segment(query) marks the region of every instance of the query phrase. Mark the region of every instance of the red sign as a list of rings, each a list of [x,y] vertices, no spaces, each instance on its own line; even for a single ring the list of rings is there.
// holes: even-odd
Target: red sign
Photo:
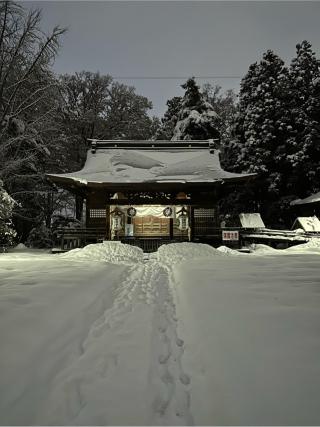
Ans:
[[[222,240],[225,241],[238,241],[239,239],[239,231],[233,231],[223,230],[222,233]]]

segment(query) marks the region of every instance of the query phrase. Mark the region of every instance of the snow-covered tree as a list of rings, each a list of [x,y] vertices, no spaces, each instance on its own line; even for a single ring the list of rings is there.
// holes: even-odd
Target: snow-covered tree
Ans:
[[[296,56],[292,61],[290,67],[291,106],[290,111],[292,128],[289,134],[288,145],[288,160],[293,170],[292,184],[300,197],[316,192],[320,190],[320,62],[316,57],[309,42],[304,41],[296,46],[297,50]]]
[[[168,100],[166,104],[168,108],[161,120],[161,124],[155,136],[155,139],[164,140],[170,140],[174,134],[174,130],[178,120],[178,115],[181,109],[182,105],[182,97],[174,97]]]
[[[37,201],[39,191],[43,191],[45,186],[44,173],[47,164],[51,163],[57,142],[57,113],[60,104],[59,100],[58,83],[51,71],[51,65],[59,47],[59,41],[65,30],[55,27],[50,34],[45,35],[40,26],[42,13],[38,10],[27,11],[19,4],[9,1],[2,1],[0,6],[0,178],[4,181],[8,193],[20,203],[15,206],[14,222],[19,232],[23,233],[25,227],[32,227],[32,223],[38,216],[40,210]]]
[[[12,197],[7,193],[3,186],[3,183],[0,179],[0,244],[12,244],[13,240],[16,235],[16,233],[12,226],[12,215],[13,209],[16,203]]]
[[[286,202],[284,200],[293,192],[290,188],[291,166],[287,158],[288,136],[291,130],[290,107],[290,93],[288,71],[283,61],[273,52],[269,50],[263,56],[262,61],[251,65],[247,74],[242,81],[239,98],[239,111],[234,130],[235,137],[225,147],[226,164],[228,169],[240,172],[254,172],[258,174],[253,190],[255,197],[255,203],[269,222],[279,209],[279,203],[283,207]],[[274,203],[278,205],[273,207]]]
[[[172,140],[195,140],[214,139],[219,138],[219,133],[217,129],[219,118],[211,104],[206,101],[197,84],[196,83],[194,78],[191,78],[181,87],[186,90],[181,102],[181,107],[178,113],[178,120],[175,127]]]
[[[247,75],[242,81],[239,100],[239,116],[237,122],[236,134],[238,138],[238,155],[234,163],[239,170],[250,172],[256,172],[266,176],[269,191],[280,192],[281,185],[285,185],[279,172],[286,162],[286,142],[288,133],[290,129],[290,117],[288,117],[288,72],[281,58],[271,51],[266,51],[260,63],[251,66]]]
[[[251,65],[247,74],[242,81],[239,100],[239,111],[234,130],[234,137],[225,147],[226,166],[229,170],[247,172],[257,172],[259,177],[253,187],[257,204],[267,219],[272,219],[289,214],[289,202],[294,198],[305,196],[320,189],[320,78],[319,63],[309,43],[305,41],[297,46],[297,56],[293,60],[289,69],[285,66],[283,61],[271,51],[265,53],[261,62]]]

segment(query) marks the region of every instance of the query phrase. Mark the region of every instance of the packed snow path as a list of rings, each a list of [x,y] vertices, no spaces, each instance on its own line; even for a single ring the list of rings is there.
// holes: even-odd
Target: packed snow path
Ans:
[[[253,425],[320,424],[319,404],[320,398],[320,346],[318,334],[320,327],[320,311],[319,244],[301,245],[301,250],[275,251],[263,246],[257,247],[256,254],[240,255],[224,247],[219,251],[204,245],[181,244],[164,246],[147,260],[139,249],[117,244],[108,246],[102,244],[56,256],[47,254],[13,253],[0,256],[0,425],[7,425],[233,425]]]

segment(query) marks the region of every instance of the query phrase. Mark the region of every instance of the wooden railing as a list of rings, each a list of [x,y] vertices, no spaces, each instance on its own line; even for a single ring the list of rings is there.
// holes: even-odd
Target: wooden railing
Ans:
[[[84,246],[89,243],[96,243],[103,240],[105,236],[105,228],[74,228],[62,227],[57,229],[54,234],[56,238],[56,242],[60,247],[61,250],[68,250]]]
[[[289,245],[301,243],[311,237],[317,235],[317,233],[304,233],[300,234],[287,230],[273,230],[267,229],[263,230],[245,229],[238,227],[227,227],[223,229],[213,227],[209,230],[206,230],[201,233],[194,235],[194,241],[197,242],[207,243],[214,246],[219,246],[226,243],[229,246],[240,247],[244,244],[253,243],[265,243],[273,246],[280,243]],[[105,228],[60,228],[55,232],[56,240],[56,245],[58,244],[61,250],[68,250],[84,246],[89,243],[98,243],[105,239]],[[188,241],[188,236],[175,236],[171,240],[168,236],[132,237],[121,237],[117,239],[124,243],[140,247],[145,252],[155,252],[161,245],[178,242]],[[239,231],[239,241],[235,242],[228,241],[222,242],[222,230]]]

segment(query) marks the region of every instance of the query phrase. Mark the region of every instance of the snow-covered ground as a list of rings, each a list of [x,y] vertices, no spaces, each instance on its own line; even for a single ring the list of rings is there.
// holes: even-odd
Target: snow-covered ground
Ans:
[[[140,249],[117,243],[105,243],[94,245],[62,255],[52,255],[37,251],[18,251],[0,255],[0,425],[221,425],[225,424],[266,425],[320,425],[320,375],[320,293],[319,242],[314,240],[306,244],[280,251],[256,244],[251,254],[242,254],[223,247],[217,250],[206,245],[182,243],[163,246],[146,261]]]

